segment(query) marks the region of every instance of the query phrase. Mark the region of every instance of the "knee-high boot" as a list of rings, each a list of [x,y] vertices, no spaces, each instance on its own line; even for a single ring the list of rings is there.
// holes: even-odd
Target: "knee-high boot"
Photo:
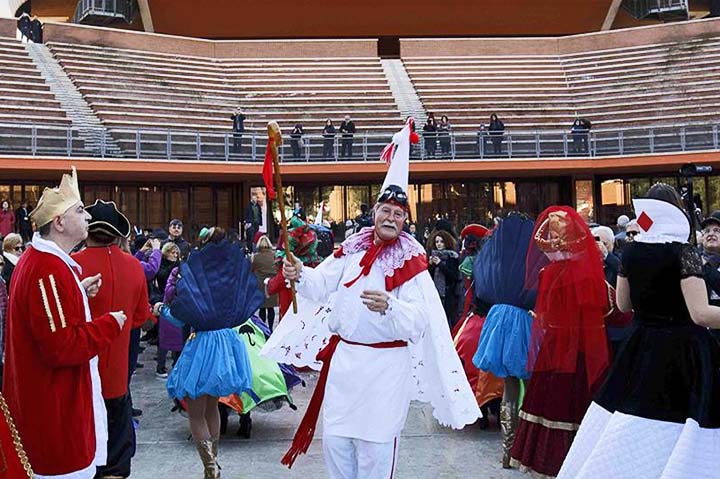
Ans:
[[[518,425],[519,415],[517,404],[518,403],[503,401],[500,406],[500,420],[502,440],[502,466],[505,470],[511,468],[510,462],[511,458],[510,456],[515,436],[516,429]]]
[[[211,439],[212,443],[212,449],[213,457],[214,457],[217,468],[217,476],[215,476],[219,479],[220,477],[221,466],[220,466],[218,461],[219,447],[219,443],[220,437],[216,437]]]
[[[196,441],[196,446],[204,468],[204,479],[217,479],[220,477],[216,457],[213,453],[213,441],[209,439],[201,441]]]

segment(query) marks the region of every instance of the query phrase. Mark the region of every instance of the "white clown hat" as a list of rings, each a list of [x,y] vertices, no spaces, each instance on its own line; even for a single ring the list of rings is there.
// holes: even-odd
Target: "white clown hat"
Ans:
[[[681,208],[667,201],[649,198],[632,199],[640,232],[635,239],[635,241],[647,243],[661,243],[676,242],[687,243],[690,237],[691,230],[689,217]]]
[[[381,194],[390,186],[395,186],[407,193],[408,189],[409,175],[410,142],[417,143],[418,139],[417,135],[414,131],[414,119],[409,116],[402,130],[393,135],[392,142],[386,146],[381,155],[381,157],[389,166],[386,176],[381,189]]]

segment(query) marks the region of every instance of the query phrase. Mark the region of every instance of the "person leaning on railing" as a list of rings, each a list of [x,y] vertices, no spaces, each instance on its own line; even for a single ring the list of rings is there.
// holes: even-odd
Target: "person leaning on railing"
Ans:
[[[573,153],[588,153],[588,136],[592,125],[590,121],[584,118],[576,118],[571,127],[571,132],[573,143]]]
[[[451,145],[451,133],[452,127],[447,116],[443,115],[437,127],[439,142],[441,150],[442,157],[444,158],[450,155]]]
[[[245,131],[244,122],[246,118],[242,111],[238,108],[233,113],[230,118],[233,122],[233,152],[240,154],[242,149],[243,133]]]
[[[291,139],[290,142],[292,150],[293,159],[300,159],[302,156],[301,151],[304,146],[303,136],[304,134],[303,125],[297,122],[290,134]]]
[[[323,129],[323,158],[334,158],[333,150],[335,138],[336,130],[331,119],[327,119],[325,126]]]
[[[356,131],[356,127],[353,121],[351,120],[349,115],[346,115],[340,127],[340,133],[342,134],[341,153],[341,157],[352,157],[353,138]]]
[[[489,132],[491,140],[493,147],[493,151],[495,155],[500,155],[502,152],[502,145],[505,127],[503,122],[498,118],[497,114],[493,113],[490,117]]]
[[[426,123],[423,127],[423,136],[425,145],[425,149],[429,157],[434,157],[436,152],[437,146],[437,125],[433,114],[430,114],[427,119]]]

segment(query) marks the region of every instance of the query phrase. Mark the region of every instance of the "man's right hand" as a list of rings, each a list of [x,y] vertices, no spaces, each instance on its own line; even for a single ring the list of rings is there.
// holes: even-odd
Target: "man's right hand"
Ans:
[[[299,277],[303,267],[301,262],[295,258],[295,263],[290,262],[287,258],[283,258],[283,275],[285,279],[292,281],[296,281]]]
[[[124,312],[122,311],[115,311],[117,312],[112,312],[110,313],[114,318],[117,322],[120,329],[122,330],[127,318]]]

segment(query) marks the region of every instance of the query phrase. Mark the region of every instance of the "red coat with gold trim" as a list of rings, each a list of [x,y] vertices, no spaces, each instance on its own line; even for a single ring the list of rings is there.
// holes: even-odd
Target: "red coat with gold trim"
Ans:
[[[132,256],[124,252],[116,244],[108,247],[97,247],[87,248],[72,256],[82,267],[82,279],[102,273],[102,284],[97,295],[89,300],[91,314],[94,318],[112,311],[125,311],[127,320],[120,335],[114,339],[110,346],[99,353],[99,362],[98,367],[102,383],[102,391],[104,399],[111,399],[121,397],[127,393],[128,381],[128,359],[130,335],[130,330],[139,327],[148,319],[153,318],[149,306],[147,285],[141,264]]]
[[[120,332],[117,321],[107,313],[87,323],[82,291],[71,268],[58,256],[30,247],[22,256],[13,274],[7,328],[7,341],[3,388],[4,395],[35,473],[43,475],[55,475],[66,474],[87,468],[94,461],[96,449],[92,386],[89,361],[111,342]]]

